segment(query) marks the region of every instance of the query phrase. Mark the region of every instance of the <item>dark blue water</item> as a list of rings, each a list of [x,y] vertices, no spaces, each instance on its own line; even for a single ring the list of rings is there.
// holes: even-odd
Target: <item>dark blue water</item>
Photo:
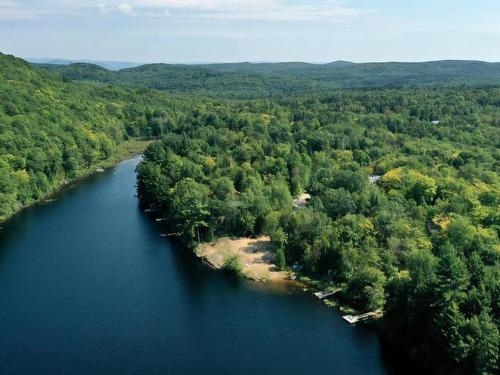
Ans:
[[[139,158],[123,163],[106,173],[92,177],[59,194],[55,202],[27,209],[3,225],[0,235],[0,374],[187,374],[194,373],[217,374],[384,374],[399,371],[384,361],[378,339],[371,331],[346,325],[337,313],[320,303],[312,295],[276,293],[207,269],[181,248],[160,237],[158,225],[141,212],[134,194],[135,176],[134,170]]]

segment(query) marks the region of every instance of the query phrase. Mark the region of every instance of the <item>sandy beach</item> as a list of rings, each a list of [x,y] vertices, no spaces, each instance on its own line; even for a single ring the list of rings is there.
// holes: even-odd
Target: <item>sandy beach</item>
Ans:
[[[266,236],[262,236],[257,238],[223,238],[219,239],[213,243],[207,243],[199,245],[196,249],[196,254],[210,265],[215,268],[219,269],[223,267],[224,262],[228,257],[236,255],[241,263],[242,267],[242,274],[249,279],[260,281],[271,281],[276,282],[287,281],[287,271],[279,271],[274,263],[274,253],[272,249],[270,238]]]

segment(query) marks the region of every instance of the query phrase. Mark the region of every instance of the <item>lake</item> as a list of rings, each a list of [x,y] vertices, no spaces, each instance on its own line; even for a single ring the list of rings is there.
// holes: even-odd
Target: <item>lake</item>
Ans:
[[[135,157],[105,172],[85,179],[57,194],[54,201],[26,209],[4,224],[0,234],[0,374],[233,374],[389,374],[402,372],[405,368],[386,359],[376,334],[365,328],[349,326],[336,311],[327,307],[309,293],[281,293],[207,269],[185,249],[160,236],[160,226],[141,211],[135,196],[135,167],[140,159]]]

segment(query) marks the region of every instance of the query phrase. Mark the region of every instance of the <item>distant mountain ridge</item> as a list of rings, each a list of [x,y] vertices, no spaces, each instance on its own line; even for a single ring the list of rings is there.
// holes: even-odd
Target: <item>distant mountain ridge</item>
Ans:
[[[83,60],[76,60],[53,58],[26,58],[25,60],[30,63],[37,64],[65,65],[68,65],[82,63],[97,65],[109,70],[117,70],[134,67],[142,65],[142,63],[131,62],[115,61],[104,61],[81,59]]]
[[[426,62],[390,62],[356,63],[345,61],[336,61],[324,64],[316,64],[301,62],[263,63],[220,63],[195,65],[155,63],[123,68],[119,70],[109,70],[97,64],[83,63],[73,63],[68,65],[52,64],[33,64],[37,68],[61,75],[64,79],[80,81],[90,81],[140,86],[178,93],[192,93],[209,96],[246,98],[265,97],[276,95],[305,94],[313,92],[323,92],[344,88],[362,88],[449,85],[487,86],[500,85],[500,63],[463,60],[442,60]]]

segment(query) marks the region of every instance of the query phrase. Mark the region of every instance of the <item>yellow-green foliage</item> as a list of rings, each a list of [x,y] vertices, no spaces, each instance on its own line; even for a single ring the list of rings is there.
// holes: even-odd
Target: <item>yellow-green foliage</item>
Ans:
[[[430,202],[436,194],[437,190],[437,186],[434,179],[416,170],[399,167],[400,168],[392,169],[382,176],[382,184],[386,189],[400,191],[405,195],[418,201],[423,199],[427,202]]]
[[[113,155],[117,145],[130,137],[149,137],[161,135],[169,122],[172,101],[164,95],[142,90],[78,83],[64,82],[56,76],[48,76],[33,69],[22,60],[0,54],[0,221],[8,217],[20,208],[35,202],[58,188],[67,181],[87,173]],[[177,111],[182,107],[177,104]]]
[[[206,105],[202,114],[195,110],[177,123],[163,140],[151,146],[139,168],[138,181],[139,195],[145,203],[160,204],[174,230],[180,230],[180,239],[189,244],[202,240],[208,241],[221,236],[271,236],[280,264],[298,270],[317,286],[344,285],[341,298],[356,310],[384,309],[382,329],[391,340],[440,372],[496,373],[498,360],[498,330],[499,246],[498,119],[500,115],[500,88],[479,89],[423,88],[412,89],[346,91],[307,98],[289,98],[278,103],[270,100]],[[293,206],[292,198],[306,192],[312,196],[306,207]],[[229,259],[226,264],[231,269],[240,267],[235,259]],[[264,124],[262,116],[272,112],[272,118]],[[443,120],[437,127],[430,122],[435,117]]]

